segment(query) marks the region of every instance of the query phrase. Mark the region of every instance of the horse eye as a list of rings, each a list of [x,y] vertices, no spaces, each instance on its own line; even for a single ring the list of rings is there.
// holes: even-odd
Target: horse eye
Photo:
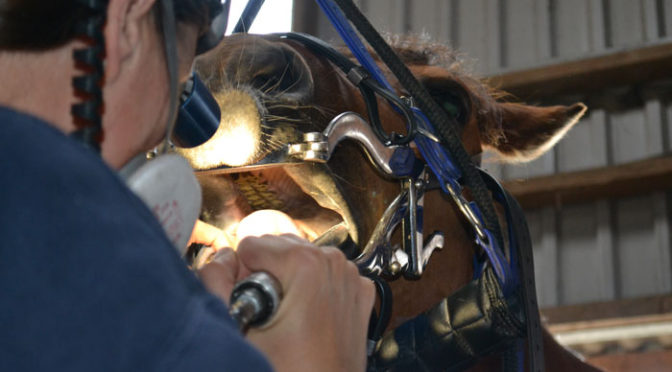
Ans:
[[[457,96],[453,94],[447,93],[441,93],[443,94],[434,95],[435,100],[440,104],[443,109],[461,125],[465,126],[468,115],[468,110],[467,106],[464,101]]]
[[[443,102],[442,104],[442,108],[449,114],[454,117],[457,118],[459,117],[461,113],[460,110],[457,105],[454,104],[450,102]]]

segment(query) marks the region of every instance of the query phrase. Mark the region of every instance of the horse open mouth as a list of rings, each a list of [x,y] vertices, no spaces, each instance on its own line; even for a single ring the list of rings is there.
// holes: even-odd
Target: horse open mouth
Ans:
[[[296,124],[296,120],[286,115],[270,114],[262,99],[257,98],[252,91],[234,90],[214,95],[223,111],[220,128],[211,140],[196,148],[178,150],[199,172],[198,178],[205,192],[201,219],[222,229],[225,233],[229,244],[233,247],[246,235],[255,235],[278,232],[291,232],[321,244],[342,245],[346,242],[358,244],[360,234],[351,207],[327,165],[313,162],[295,163],[280,162],[259,164],[259,160],[291,142],[301,138],[303,134]],[[273,126],[267,120],[268,116],[274,118]],[[285,122],[276,118],[287,117]]]

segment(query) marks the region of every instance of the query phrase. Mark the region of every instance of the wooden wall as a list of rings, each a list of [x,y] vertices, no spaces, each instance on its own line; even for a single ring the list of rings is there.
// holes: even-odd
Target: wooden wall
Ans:
[[[475,60],[473,68],[477,75],[497,78],[508,74],[583,60],[670,42],[672,34],[672,0],[359,0],[358,4],[380,30],[395,33],[427,33],[436,40],[446,42]],[[541,305],[546,307],[604,301],[668,293],[672,291],[671,225],[672,217],[672,194],[668,189],[620,198],[605,196],[580,204],[556,204],[526,210],[535,246],[538,291]],[[581,100],[589,104],[590,112],[554,150],[534,162],[524,165],[486,165],[494,174],[505,180],[524,179],[622,164],[658,156],[672,156],[672,71],[665,65],[654,79],[644,79],[646,66],[628,70],[632,78],[624,87],[612,76],[589,92],[590,76],[582,87],[548,97],[543,83],[532,89],[515,91],[523,100],[548,104]],[[328,40],[336,38],[335,34],[321,15],[316,15],[312,0],[296,0],[298,30],[311,32]]]

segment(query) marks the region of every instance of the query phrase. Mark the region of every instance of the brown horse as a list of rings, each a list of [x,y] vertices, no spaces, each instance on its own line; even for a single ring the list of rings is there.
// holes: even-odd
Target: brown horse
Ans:
[[[197,168],[209,168],[214,164],[243,165],[255,163],[287,144],[301,140],[303,133],[322,131],[333,117],[344,111],[352,111],[366,117],[365,105],[359,92],[340,71],[325,58],[312,52],[302,44],[272,36],[236,35],[225,40],[220,47],[201,58],[197,63],[198,72],[221,106],[226,129],[222,136],[229,140],[222,151],[211,148],[191,157],[212,159],[208,164],[192,164]],[[254,211],[264,209],[280,210],[293,219],[300,233],[311,240],[340,223],[347,228],[353,241],[361,246],[365,243],[386,208],[399,193],[399,182],[382,177],[356,145],[345,140],[336,150],[327,164],[308,163],[246,170],[242,172],[200,176],[204,191],[204,219],[235,235],[235,227],[242,218]],[[524,161],[533,159],[549,149],[573,126],[587,109],[581,104],[541,108],[504,101],[506,96],[461,72],[460,63],[448,48],[417,40],[397,39],[394,47],[410,69],[443,108],[456,117],[461,127],[461,140],[469,154],[475,156],[488,149],[507,161]],[[445,234],[446,247],[433,255],[420,281],[397,280],[391,283],[395,295],[391,328],[426,310],[470,281],[472,277],[473,235],[451,200],[437,190],[425,194],[425,231],[438,230]],[[544,334],[544,345],[547,371],[570,371],[593,370],[556,343],[548,333]],[[387,131],[404,132],[404,123],[400,116],[381,102],[381,121]],[[498,369],[492,360],[485,360],[473,369]]]

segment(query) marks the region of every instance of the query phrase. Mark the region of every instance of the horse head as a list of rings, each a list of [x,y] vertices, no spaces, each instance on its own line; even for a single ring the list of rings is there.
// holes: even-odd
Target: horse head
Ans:
[[[322,236],[335,226],[343,226],[351,243],[348,255],[356,256],[372,234],[381,216],[399,193],[399,182],[383,175],[357,143],[346,140],[339,144],[327,162],[264,162],[287,145],[304,141],[306,133],[322,132],[338,114],[352,111],[371,121],[360,91],[334,64],[302,43],[277,36],[259,36],[238,34],[225,39],[218,48],[199,58],[195,69],[217,101],[222,111],[222,131],[219,148],[188,154],[195,168],[208,169],[199,177],[204,190],[204,206],[202,218],[228,232],[234,245],[239,222],[254,211],[271,209],[280,211],[292,220],[298,233],[311,240]],[[435,100],[457,123],[462,143],[470,156],[476,156],[487,150],[505,162],[522,162],[534,159],[550,149],[585,113],[586,107],[580,103],[568,106],[536,107],[511,101],[511,97],[467,73],[458,55],[445,46],[416,39],[398,38],[391,43],[394,49]],[[433,255],[420,281],[398,280],[391,283],[394,295],[393,326],[424,311],[472,279],[473,236],[452,201],[438,190],[425,192],[424,229],[444,232],[446,247]],[[386,133],[406,133],[406,120],[382,100],[379,104],[380,121]],[[193,159],[214,158],[214,163],[194,164]],[[408,94],[396,84],[398,96]],[[393,244],[402,238],[396,233],[392,236]]]

